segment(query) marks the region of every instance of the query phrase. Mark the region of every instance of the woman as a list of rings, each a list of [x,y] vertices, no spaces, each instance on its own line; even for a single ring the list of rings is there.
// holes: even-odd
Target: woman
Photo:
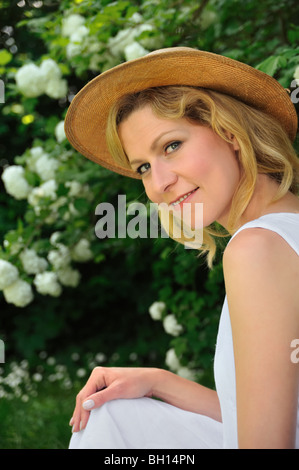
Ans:
[[[79,394],[71,423],[74,432],[69,448],[299,448],[298,380],[299,366],[291,357],[293,340],[299,337],[299,292],[297,286],[299,270],[299,162],[291,144],[296,135],[297,116],[287,92],[272,78],[246,65],[218,55],[186,48],[171,48],[152,53],[143,58],[120,65],[91,81],[73,100],[66,118],[66,133],[73,146],[84,155],[109,169],[133,178],[141,178],[149,199],[158,204],[167,204],[170,215],[188,203],[191,208],[191,229],[196,228],[195,203],[203,204],[203,245],[210,267],[215,253],[215,233],[210,226],[216,221],[233,235],[223,254],[223,263],[226,295],[220,320],[215,357],[215,391],[161,369],[147,368],[96,368]]]

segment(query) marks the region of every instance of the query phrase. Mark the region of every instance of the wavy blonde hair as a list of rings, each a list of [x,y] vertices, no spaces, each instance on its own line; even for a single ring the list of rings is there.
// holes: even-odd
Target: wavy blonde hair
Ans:
[[[264,113],[229,96],[210,90],[185,86],[168,86],[164,87],[150,88],[140,92],[122,97],[112,108],[109,115],[106,134],[108,148],[115,161],[130,168],[130,164],[119,139],[118,126],[123,121],[134,111],[148,105],[157,116],[169,119],[185,118],[191,122],[211,128],[217,134],[226,141],[230,142],[227,135],[232,134],[236,139],[239,146],[238,157],[241,170],[241,177],[232,202],[227,229],[229,233],[225,233],[220,229],[212,226],[204,228],[201,252],[207,254],[207,264],[211,267],[216,251],[216,244],[215,237],[232,235],[237,229],[240,218],[251,200],[255,187],[258,173],[267,174],[278,182],[278,191],[275,197],[276,201],[290,191],[298,196],[299,180],[299,160],[291,143],[286,133],[278,122],[271,116]],[[163,218],[166,214],[160,214],[161,222],[164,226]],[[169,235],[172,236],[171,224],[169,224]],[[179,242],[186,243],[183,237]]]

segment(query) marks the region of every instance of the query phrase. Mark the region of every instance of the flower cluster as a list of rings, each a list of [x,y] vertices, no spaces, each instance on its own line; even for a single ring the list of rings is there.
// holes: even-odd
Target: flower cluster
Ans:
[[[7,193],[14,197],[15,199],[19,200],[27,198],[32,189],[31,187],[25,178],[25,171],[23,167],[16,165],[12,165],[5,168],[2,174],[2,179]]]
[[[62,74],[60,69],[56,62],[52,59],[45,59],[39,67],[33,63],[26,64],[19,68],[15,76],[16,83],[19,90],[25,97],[37,97],[43,94],[45,94],[54,99],[62,98],[66,96],[68,87],[66,79],[62,79]]]
[[[149,312],[151,317],[155,320],[162,320],[164,329],[169,335],[174,336],[179,336],[183,331],[183,326],[178,323],[176,318],[174,314],[169,314],[163,315],[166,309],[166,303],[158,301],[152,304],[149,308]]]
[[[4,297],[7,302],[15,305],[19,307],[24,307],[28,305],[33,299],[33,294],[32,289],[30,284],[20,278],[18,269],[14,265],[8,261],[0,259],[0,288],[3,292]]]
[[[185,366],[182,366],[179,359],[176,354],[174,348],[172,348],[167,351],[166,356],[165,362],[169,369],[174,372],[178,375],[187,379],[195,381],[197,377],[197,371],[192,369]]]
[[[144,23],[142,16],[138,13],[134,13],[131,18],[133,26],[131,28],[123,29],[118,32],[116,36],[109,38],[108,47],[113,55],[117,57],[124,56],[126,60],[131,60],[136,59],[145,55],[150,51],[144,47],[149,46],[154,46],[154,44],[150,44],[150,41],[143,41],[143,44],[137,41],[138,36],[145,31],[152,31],[153,29],[152,25]]]
[[[163,38],[157,34],[154,28],[151,24],[145,22],[142,16],[138,13],[134,13],[129,19],[130,27],[122,29],[114,36],[109,38],[107,43],[102,42],[97,35],[98,27],[95,32],[90,32],[91,28],[87,27],[85,18],[79,14],[72,14],[67,16],[62,20],[61,29],[61,33],[62,37],[67,38],[68,42],[65,47],[65,51],[67,59],[76,65],[76,58],[80,56],[88,58],[89,62],[88,68],[92,70],[99,70],[104,71],[118,64],[121,59],[132,60],[146,55],[150,49],[156,49],[163,46]],[[151,37],[139,39],[139,36],[145,32],[153,33]]]
[[[63,19],[62,24],[61,32],[62,36],[67,37],[69,41],[66,47],[66,53],[68,60],[80,54],[84,46],[84,39],[89,35],[89,29],[85,25],[85,18],[78,14],[72,14]]]

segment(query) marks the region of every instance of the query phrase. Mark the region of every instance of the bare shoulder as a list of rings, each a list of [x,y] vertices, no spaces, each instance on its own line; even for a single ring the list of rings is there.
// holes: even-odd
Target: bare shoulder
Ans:
[[[223,267],[226,291],[231,303],[244,307],[244,303],[254,306],[258,301],[260,305],[267,305],[273,308],[279,304],[283,310],[292,312],[299,321],[299,291],[298,287],[299,269],[299,257],[290,245],[277,233],[267,229],[249,228],[243,230],[234,237],[228,245],[223,257]]]
[[[232,239],[226,248],[224,253],[223,260],[224,271],[227,275],[230,268],[237,269],[254,269],[258,267],[260,269],[269,269],[272,271],[274,267],[280,268],[281,275],[285,269],[286,271],[294,270],[294,275],[299,269],[299,257],[285,239],[275,232],[271,230],[262,228],[249,228],[243,230]]]

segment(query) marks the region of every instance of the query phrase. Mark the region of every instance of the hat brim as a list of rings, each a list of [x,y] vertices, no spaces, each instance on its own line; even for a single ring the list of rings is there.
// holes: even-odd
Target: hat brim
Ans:
[[[111,107],[121,96],[153,87],[175,85],[183,85],[200,87],[215,90],[232,96],[243,102],[271,115],[279,121],[291,140],[295,139],[297,128],[297,114],[293,104],[287,92],[275,79],[264,73],[238,61],[216,54],[184,47],[174,47],[153,52],[141,58],[123,63],[101,74],[89,82],[73,99],[67,113],[65,121],[65,130],[68,140],[76,150],[89,159],[117,173],[134,178],[139,178],[136,172],[121,166],[114,161],[108,150],[106,142],[106,127],[108,114]]]

